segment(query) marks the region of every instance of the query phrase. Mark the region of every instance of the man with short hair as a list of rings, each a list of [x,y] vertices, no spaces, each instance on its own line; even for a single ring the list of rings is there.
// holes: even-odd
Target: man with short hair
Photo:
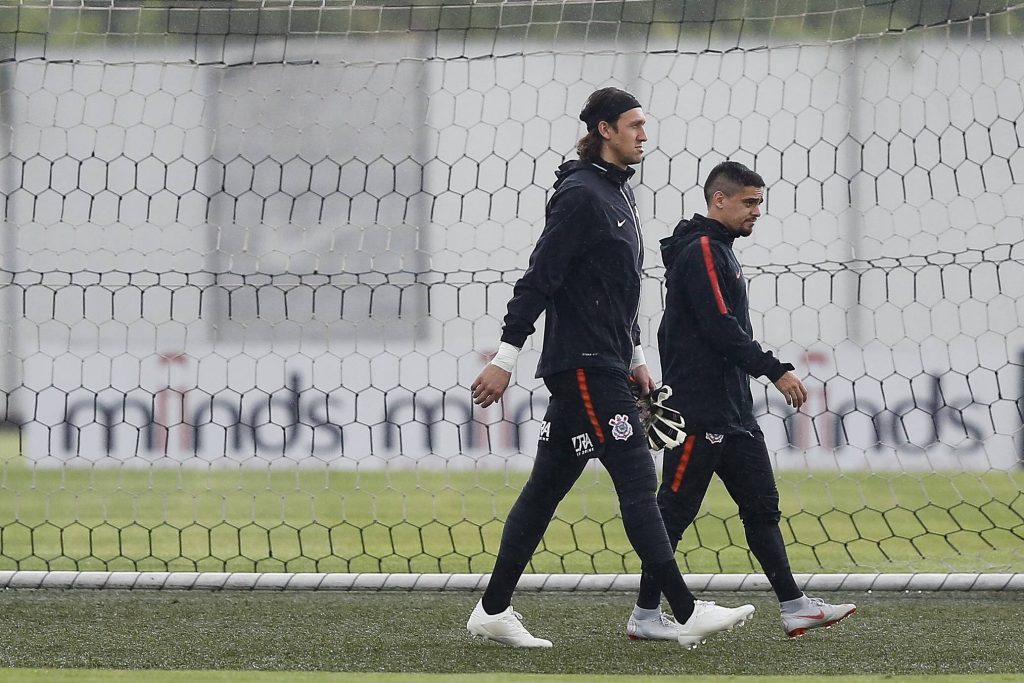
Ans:
[[[643,255],[640,219],[628,181],[643,155],[646,119],[638,101],[627,92],[606,87],[591,94],[580,116],[589,131],[576,145],[580,160],[562,163],[547,207],[545,226],[509,302],[498,352],[471,386],[474,403],[484,408],[499,400],[508,387],[516,358],[542,312],[546,313],[544,341],[537,371],[552,395],[541,429],[533,471],[506,519],[499,551],[487,589],[466,623],[471,634],[516,647],[551,647],[551,641],[531,636],[510,604],[514,590],[559,504],[594,457],[609,471],[616,491],[627,536],[650,575],[650,580],[666,597],[680,623],[664,617],[681,645],[694,648],[710,635],[742,624],[755,609],[750,605],[730,609],[694,599],[680,574],[656,502],[657,477],[629,380],[631,374],[644,396],[654,388],[642,351],[638,321]]]
[[[697,214],[678,223],[673,235],[662,240],[661,248],[666,270],[665,310],[658,334],[664,382],[674,390],[666,403],[683,415],[688,436],[680,446],[666,449],[658,501],[673,549],[697,515],[713,474],[718,474],[739,509],[749,547],[761,565],[780,603],[783,629],[792,638],[814,628],[828,627],[856,612],[854,604],[831,605],[818,598],[807,598],[799,589],[792,574],[779,525],[780,518],[779,497],[763,434],[754,417],[749,377],[767,376],[792,407],[799,408],[807,399],[807,391],[789,363],[782,363],[753,339],[745,279],[732,247],[735,239],[751,235],[764,199],[765,182],[758,174],[738,162],[726,161],[711,170],[704,187],[708,216]],[[637,603],[626,627],[631,638],[672,639],[675,631],[662,625],[657,577],[644,568]]]

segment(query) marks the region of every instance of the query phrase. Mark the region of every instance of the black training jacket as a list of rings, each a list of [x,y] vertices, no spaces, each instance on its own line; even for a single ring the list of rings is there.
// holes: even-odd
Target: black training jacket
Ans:
[[[749,376],[765,376],[774,382],[794,366],[782,363],[753,339],[745,279],[733,249],[734,238],[721,223],[696,213],[691,220],[681,220],[671,236],[660,241],[666,271],[666,294],[665,309],[658,336],[664,383],[674,389],[669,404],[681,412],[689,429],[724,434],[756,430]]]
[[[633,194],[627,182],[634,172],[607,164],[571,161],[558,167],[553,193],[547,205],[545,226],[531,254],[528,269],[516,284],[505,315],[501,340],[520,348],[535,329],[535,321],[546,310],[543,345],[536,375],[543,378],[561,371],[583,367],[613,367],[628,370],[635,346],[641,342],[637,318],[640,298],[643,255],[640,223]]]

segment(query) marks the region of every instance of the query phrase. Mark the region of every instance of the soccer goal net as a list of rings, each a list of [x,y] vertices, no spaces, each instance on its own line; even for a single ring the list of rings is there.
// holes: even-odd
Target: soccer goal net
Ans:
[[[749,288],[756,337],[797,367],[812,396],[796,413],[762,380],[752,382],[757,408],[776,466],[791,562],[797,573],[1010,572],[1024,563],[1024,264],[1024,2],[899,0],[597,0],[589,2],[152,2],[109,0],[24,0],[0,6],[0,180],[5,220],[0,241],[0,385],[5,426],[0,439],[0,570],[473,573],[490,571],[505,517],[529,470],[548,393],[534,375],[540,334],[528,343],[504,403],[484,411],[472,406],[468,387],[497,345],[506,303],[539,234],[554,172],[583,133],[577,114],[591,90],[613,84],[637,94],[649,119],[649,150],[633,182],[644,227],[643,340],[656,378],[664,273],[657,246],[681,217],[705,210],[700,185],[712,165],[730,158],[754,167],[767,181],[765,213],[752,237],[736,242]],[[635,574],[640,565],[623,532],[610,480],[595,463],[560,507],[528,573]],[[686,573],[757,573],[733,501],[714,487],[677,555]]]

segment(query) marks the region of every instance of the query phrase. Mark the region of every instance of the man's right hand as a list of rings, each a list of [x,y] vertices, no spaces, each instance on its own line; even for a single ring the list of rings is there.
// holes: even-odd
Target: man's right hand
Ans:
[[[787,404],[799,409],[807,401],[807,390],[797,376],[791,371],[786,371],[774,384],[786,399]]]
[[[512,374],[493,364],[487,364],[478,376],[471,386],[472,396],[474,403],[485,408],[500,400],[509,385]]]

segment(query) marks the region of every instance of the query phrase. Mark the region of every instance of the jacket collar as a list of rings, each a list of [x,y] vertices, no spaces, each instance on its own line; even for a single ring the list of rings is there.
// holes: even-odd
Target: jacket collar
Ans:
[[[622,169],[599,158],[597,161],[590,162],[593,166],[600,170],[601,173],[610,180],[620,186],[623,185],[634,175],[635,171],[632,167]]]
[[[696,228],[702,234],[706,234],[715,239],[725,242],[730,245],[735,241],[736,236],[729,232],[723,224],[718,221],[697,213],[696,212],[690,222],[691,228]]]

